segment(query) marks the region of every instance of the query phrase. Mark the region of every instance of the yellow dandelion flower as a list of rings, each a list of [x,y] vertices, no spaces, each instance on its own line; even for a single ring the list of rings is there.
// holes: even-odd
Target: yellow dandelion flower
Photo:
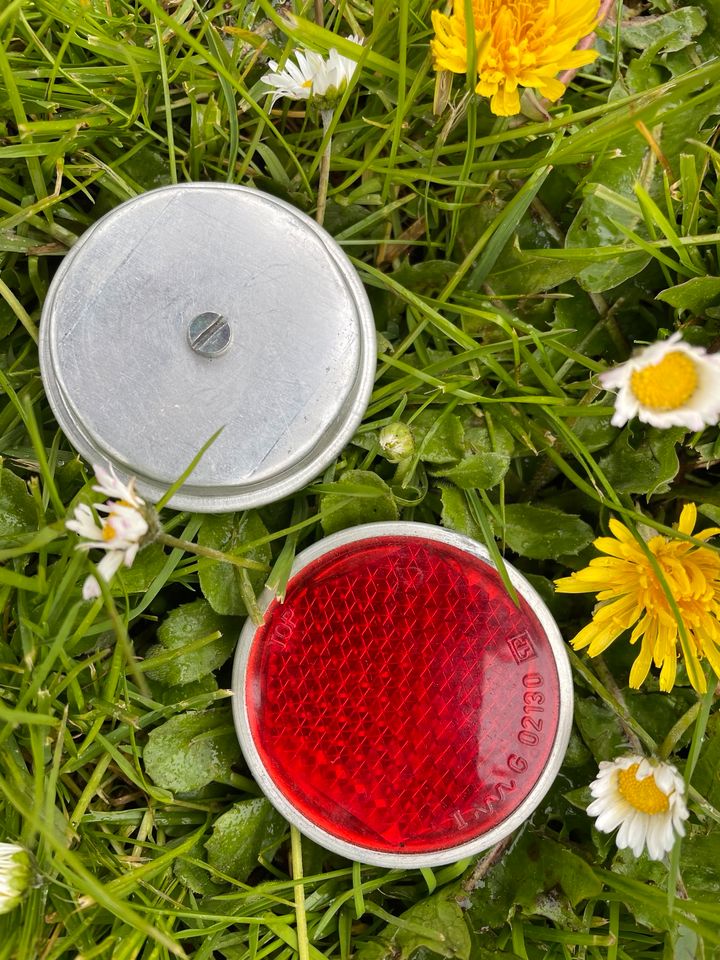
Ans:
[[[586,568],[556,581],[557,592],[570,593],[598,592],[592,621],[571,640],[575,650],[587,647],[590,657],[600,654],[624,632],[632,628],[630,643],[641,641],[641,648],[630,672],[630,686],[637,689],[645,679],[652,663],[661,668],[659,689],[670,692],[675,682],[680,628],[667,595],[646,553],[625,525],[613,519],[609,524],[614,537],[599,537],[593,545],[606,556],[594,558]],[[705,693],[705,679],[698,662],[705,657],[720,679],[720,555],[712,550],[686,541],[657,535],[645,544],[658,565],[683,621],[688,642],[684,652],[691,681],[698,692]],[[679,532],[703,541],[720,533],[718,526],[693,535],[697,517],[696,505],[688,504],[683,508],[677,528]]]
[[[519,86],[533,88],[551,101],[559,99],[565,91],[565,85],[556,78],[559,72],[590,64],[598,54],[592,50],[575,50],[577,43],[593,31],[597,23],[599,0],[472,0],[478,80],[475,92],[491,99],[491,109],[496,115],[511,116],[520,112]],[[467,37],[464,0],[454,0],[452,13],[449,17],[434,9],[431,16],[436,36],[431,42],[435,68],[463,74],[467,73]]]

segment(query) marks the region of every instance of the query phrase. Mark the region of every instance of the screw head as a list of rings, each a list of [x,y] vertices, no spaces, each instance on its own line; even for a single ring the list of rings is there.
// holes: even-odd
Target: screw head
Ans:
[[[212,311],[208,311],[198,315],[191,320],[187,329],[188,342],[193,350],[200,355],[211,358],[221,355],[230,345],[232,333],[229,323],[222,315]]]

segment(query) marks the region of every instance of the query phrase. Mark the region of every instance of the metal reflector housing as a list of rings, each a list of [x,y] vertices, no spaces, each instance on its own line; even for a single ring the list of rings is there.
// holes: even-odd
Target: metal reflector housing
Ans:
[[[350,440],[364,413],[372,387],[376,361],[375,325],[366,292],[351,262],[331,236],[306,215],[280,199],[247,187],[215,183],[188,183],[153,190],[122,203],[91,226],[64,259],[53,280],[44,305],[40,333],[40,363],[45,389],[57,420],[72,444],[92,465],[112,465],[123,479],[135,475],[141,495],[156,502],[214,435],[215,439],[171,503],[174,508],[208,512],[237,510],[277,501],[314,480]]]
[[[248,622],[240,637],[234,669],[234,716],[239,739],[250,768],[271,802],[301,831],[329,849],[369,864],[392,866],[431,866],[454,861],[495,844],[529,816],[551,786],[566,750],[572,718],[572,683],[566,654],[557,626],[536,592],[519,571],[505,565],[519,602],[514,602],[481,545],[444,529],[417,523],[397,522],[364,525],[330,536],[297,556],[283,604],[267,591],[261,599],[266,621],[259,628]]]

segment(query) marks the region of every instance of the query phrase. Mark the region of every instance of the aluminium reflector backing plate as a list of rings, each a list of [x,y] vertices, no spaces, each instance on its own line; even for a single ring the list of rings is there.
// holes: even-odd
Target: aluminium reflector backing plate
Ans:
[[[371,390],[376,353],[373,317],[366,293],[351,263],[330,235],[291,205],[254,189],[224,184],[194,183],[156,189],[123,203],[92,226],[65,257],[51,286],[42,315],[40,353],[42,376],[55,416],[73,445],[92,464],[111,464],[122,477],[137,476],[140,493],[157,501],[216,432],[221,431],[170,505],[208,513],[242,509],[278,500],[310,482],[339,454],[361,421]],[[204,353],[202,338],[193,346],[203,315],[219,318],[226,336],[216,353]]]

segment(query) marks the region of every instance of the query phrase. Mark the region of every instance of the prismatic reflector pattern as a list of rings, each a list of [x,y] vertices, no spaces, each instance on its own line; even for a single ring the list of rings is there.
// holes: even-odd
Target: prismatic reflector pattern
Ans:
[[[272,602],[254,639],[247,668],[245,691],[250,731],[265,769],[287,801],[316,826],[349,844],[390,853],[418,853],[442,850],[475,839],[501,823],[521,804],[540,777],[553,747],[559,716],[559,682],[552,649],[536,616],[524,599],[517,608],[494,569],[477,557],[453,546],[417,537],[384,536],[337,548],[309,564],[291,580],[284,603]]]

